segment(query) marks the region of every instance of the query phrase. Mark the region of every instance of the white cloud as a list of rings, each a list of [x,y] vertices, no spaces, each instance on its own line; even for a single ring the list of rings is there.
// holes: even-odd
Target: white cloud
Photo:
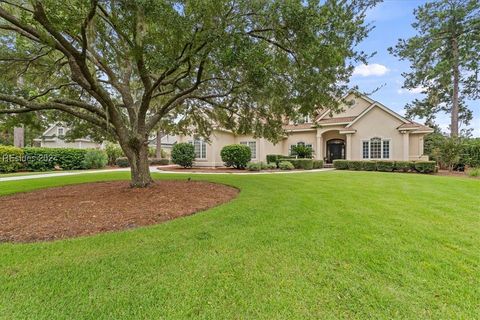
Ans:
[[[400,94],[418,94],[423,93],[424,89],[425,90],[427,89],[423,87],[415,87],[417,88],[407,89],[399,89],[396,91]]]
[[[375,64],[371,64],[367,65],[363,64],[356,66],[353,72],[353,75],[357,75],[365,77],[374,76],[382,76],[389,72],[391,70],[386,67],[386,66],[379,64],[373,63]]]

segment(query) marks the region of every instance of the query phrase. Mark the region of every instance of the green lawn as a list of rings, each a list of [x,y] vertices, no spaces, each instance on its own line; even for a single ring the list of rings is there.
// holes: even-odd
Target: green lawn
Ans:
[[[397,318],[420,319],[475,319],[480,313],[480,181],[423,175],[368,172],[324,172],[280,175],[199,175],[191,177],[235,185],[241,189],[239,197],[229,203],[199,214],[151,227],[50,243],[0,245],[0,319],[115,319],[132,318],[155,319],[260,319],[331,318],[386,319]],[[127,178],[129,173],[104,173],[0,183],[0,195],[62,184]],[[186,175],[162,175],[155,177],[187,179]]]

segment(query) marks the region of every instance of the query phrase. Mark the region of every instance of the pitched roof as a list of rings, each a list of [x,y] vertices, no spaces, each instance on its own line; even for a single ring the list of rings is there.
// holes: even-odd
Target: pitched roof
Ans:
[[[302,124],[288,124],[283,126],[284,129],[287,130],[304,129],[312,129],[314,124],[312,123],[304,123]]]
[[[353,116],[349,117],[338,117],[324,118],[320,120],[317,121],[318,124],[322,124],[337,123],[345,123],[353,121],[356,117],[357,116]]]

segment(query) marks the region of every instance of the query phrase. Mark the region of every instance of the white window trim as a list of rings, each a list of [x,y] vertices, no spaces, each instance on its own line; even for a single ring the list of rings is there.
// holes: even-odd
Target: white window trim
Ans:
[[[64,136],[65,134],[65,128],[63,127],[57,127],[57,136]],[[62,132],[64,133],[60,134],[60,130],[64,131]]]
[[[202,139],[196,139],[194,138],[193,140],[189,140],[188,143],[192,144],[195,148],[195,141],[200,141],[200,155],[202,155],[202,144],[205,144],[205,155],[204,153],[203,157],[195,157],[196,162],[198,160],[202,161],[207,160],[207,143]]]
[[[239,142],[240,144],[248,146],[250,149],[250,143],[255,143],[255,157],[253,157],[253,154],[251,159],[253,160],[257,160],[258,151],[257,149],[258,145],[257,147],[257,141],[255,140],[250,140],[246,141],[241,141]]]
[[[361,140],[360,154],[360,158],[363,160],[391,160],[392,158],[392,153],[393,149],[392,145],[392,139],[390,138],[384,138],[377,136],[376,136],[369,139],[365,139]],[[371,158],[371,139],[374,138],[380,138],[381,140],[381,151],[380,153],[381,157],[379,158]],[[389,157],[384,159],[383,154],[384,141],[389,141]],[[368,158],[364,158],[363,155],[363,144],[364,142],[368,142]]]

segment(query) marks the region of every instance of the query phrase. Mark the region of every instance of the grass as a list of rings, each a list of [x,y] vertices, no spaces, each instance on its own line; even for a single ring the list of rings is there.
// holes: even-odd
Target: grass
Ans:
[[[384,319],[397,318],[420,319],[474,319],[479,315],[480,243],[480,182],[476,180],[422,175],[369,172],[337,172],[285,175],[192,175],[193,178],[231,184],[242,190],[238,198],[229,203],[192,216],[145,228],[49,243],[0,245],[0,319],[115,319],[119,318],[180,319],[292,319],[301,318]],[[0,183],[0,195],[58,185],[103,180],[126,179],[129,173],[101,173],[85,175]],[[156,175],[162,179],[187,179],[186,175]]]

